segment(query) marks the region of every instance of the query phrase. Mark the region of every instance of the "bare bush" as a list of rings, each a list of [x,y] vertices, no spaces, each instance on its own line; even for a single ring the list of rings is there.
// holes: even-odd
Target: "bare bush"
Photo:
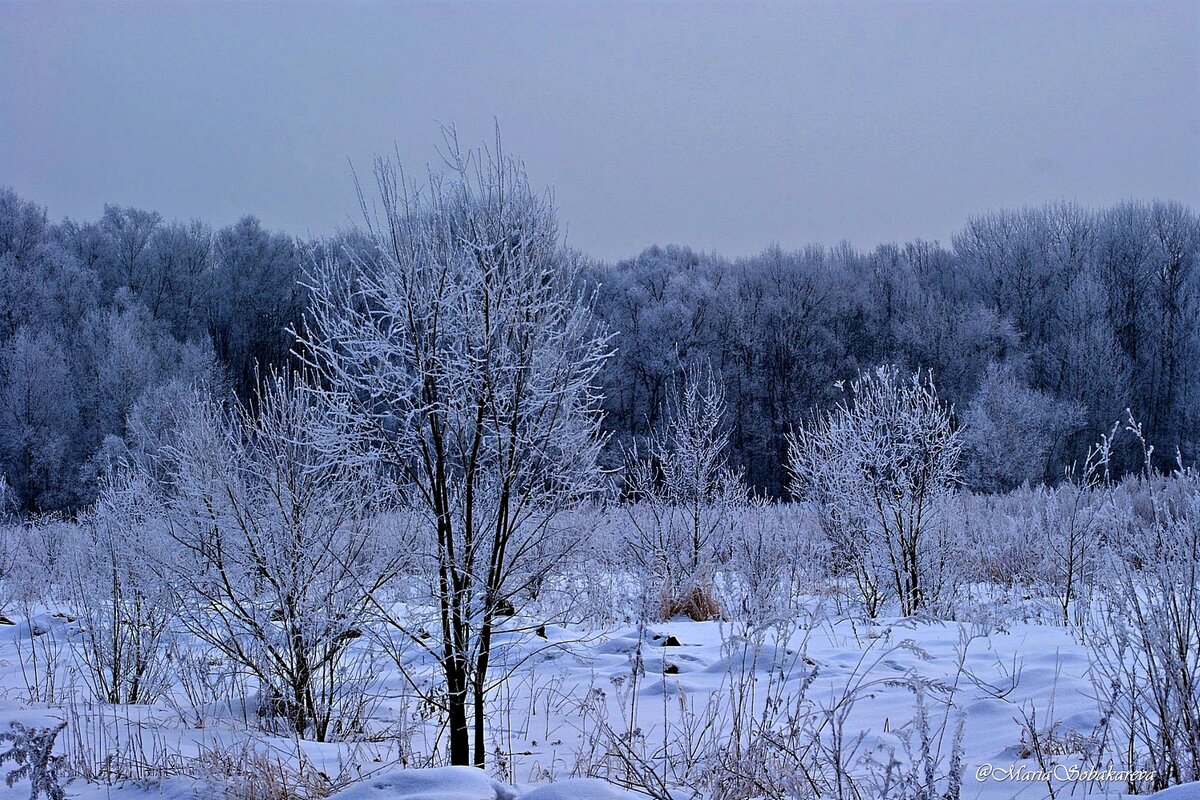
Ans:
[[[179,593],[180,619],[190,633],[251,673],[260,683],[259,712],[265,722],[281,717],[294,732],[323,740],[348,734],[370,676],[353,667],[365,663],[355,654],[368,640],[362,636],[374,594],[394,576],[396,557],[385,548],[379,531],[371,525],[372,476],[365,467],[327,459],[316,445],[328,412],[296,384],[299,378],[270,378],[252,408],[228,410],[209,400],[199,400],[176,445],[179,471],[169,498],[168,533],[172,544],[157,565]]]
[[[639,568],[642,579],[658,586],[658,617],[667,619],[681,612],[697,620],[717,619],[721,614],[712,586],[718,566],[727,559],[732,532],[729,527],[733,510],[746,503],[747,492],[738,475],[727,464],[728,431],[725,426],[726,403],[724,393],[709,368],[694,367],[687,372],[677,395],[667,406],[661,427],[651,436],[644,459],[635,449],[626,460],[625,490],[634,503],[627,508],[631,529],[624,544],[627,555]]]
[[[165,650],[175,616],[175,598],[160,576],[151,569],[152,556],[168,545],[159,499],[152,486],[133,470],[123,470],[110,476],[95,507],[75,532],[75,545],[64,569],[62,592],[80,624],[80,651],[84,665],[83,676],[98,698],[109,703],[154,703],[173,681]]]
[[[1128,792],[1156,791],[1172,784],[1200,780],[1200,621],[1200,476],[1190,470],[1178,473],[1169,483],[1151,491],[1152,518],[1145,524],[1134,514],[1125,516],[1123,529],[1116,532],[1121,546],[1107,551],[1102,572],[1105,590],[1095,595],[1096,614],[1087,639],[1092,652],[1093,678],[1105,717],[1109,753],[1132,771],[1155,776],[1148,782],[1130,779]]]
[[[906,377],[893,367],[882,367],[851,381],[846,401],[797,431],[791,440],[789,464],[795,493],[816,503],[821,508],[834,551],[845,559],[873,616],[885,594],[897,599],[904,616],[924,609],[933,597],[931,578],[939,572],[942,552],[934,537],[938,504],[957,484],[957,465],[962,444],[950,410],[938,400],[931,376],[918,373]]]

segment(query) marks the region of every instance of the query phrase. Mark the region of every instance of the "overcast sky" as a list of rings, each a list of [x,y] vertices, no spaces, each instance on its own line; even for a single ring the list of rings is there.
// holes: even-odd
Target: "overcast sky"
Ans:
[[[463,141],[483,142],[498,118],[507,150],[523,157],[535,183],[553,186],[569,243],[603,259],[630,256],[651,243],[680,243],[733,256],[755,252],[776,241],[786,247],[847,239],[860,246],[919,237],[946,241],[968,215],[987,209],[1068,198],[1093,206],[1128,198],[1174,198],[1200,207],[1200,2],[1111,4],[1065,2],[797,4],[356,4],[230,3],[139,5],[43,0],[28,4],[0,3],[0,182],[47,207],[52,217],[96,218],[106,202],[157,209],[167,218],[200,218],[221,226],[248,212],[294,234],[323,234],[347,224],[355,209],[349,160],[364,171],[375,152],[397,148],[411,169],[436,159],[440,123],[455,123]]]

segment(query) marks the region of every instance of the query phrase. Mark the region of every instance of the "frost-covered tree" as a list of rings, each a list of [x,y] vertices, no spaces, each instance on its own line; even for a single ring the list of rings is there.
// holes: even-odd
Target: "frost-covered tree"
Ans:
[[[965,481],[974,489],[987,492],[1009,491],[1023,485],[1040,483],[1047,478],[1052,466],[1051,454],[1082,424],[1083,409],[1076,404],[1057,400],[1048,394],[1028,387],[1012,369],[993,364],[989,367],[977,393],[963,414],[965,463]]]
[[[773,495],[782,495],[785,483],[783,469],[787,451],[786,434],[809,407],[825,404],[829,399],[829,387],[844,371],[842,363],[846,352],[834,331],[846,298],[846,262],[815,247],[792,253],[774,247],[755,257],[739,261],[733,271],[736,287],[724,281],[724,303],[709,317],[722,328],[707,359],[718,368],[727,396],[737,399],[729,407],[730,461],[751,484]]]
[[[294,338],[290,331],[297,327],[303,306],[302,287],[297,283],[300,276],[299,253],[291,237],[266,230],[254,216],[248,216],[215,234],[214,263],[207,286],[208,326],[213,345],[242,399],[250,397],[258,372],[286,366]]]
[[[713,570],[728,550],[729,526],[734,509],[747,501],[747,491],[727,462],[728,436],[725,395],[709,367],[692,366],[685,374],[682,386],[669,401],[660,423],[649,438],[644,456],[635,449],[630,454],[626,470],[626,493],[633,504],[628,507],[632,531],[626,546],[630,558],[639,565],[645,577],[658,583],[660,612],[666,619],[683,612],[704,620],[720,613],[712,597]]]
[[[107,245],[98,266],[100,276],[106,288],[112,290],[123,287],[139,295],[147,290],[154,291],[150,284],[154,276],[150,268],[150,243],[162,219],[158,213],[130,207],[106,205],[99,226]]]
[[[183,343],[171,336],[163,324],[155,321],[142,303],[117,301],[109,310],[88,319],[85,325],[87,346],[95,375],[95,399],[103,431],[119,434],[123,433],[128,415],[133,406],[149,388],[177,379],[210,382],[215,379],[215,367],[211,350],[206,344]]]
[[[681,375],[683,362],[710,354],[714,341],[714,321],[722,293],[729,291],[733,283],[728,263],[683,247],[654,245],[633,258],[609,267],[596,267],[591,278],[599,285],[597,311],[611,328],[621,332],[619,347],[606,369],[605,406],[615,422],[625,425],[621,433],[645,435],[658,424],[659,416],[665,409],[672,386]]]
[[[862,374],[849,384],[846,400],[796,431],[792,441],[790,464],[795,495],[814,501],[823,510],[837,555],[848,560],[869,607],[877,607],[880,592],[885,589],[899,601],[901,612],[907,616],[923,609],[929,599],[927,585],[939,554],[926,550],[933,537],[938,502],[957,485],[961,437],[954,424],[951,410],[939,401],[931,375],[918,373],[907,375],[893,367],[881,367]]]
[[[1200,248],[1200,219],[1179,204],[1126,202],[1100,213],[1095,271],[1107,301],[1107,315],[1127,376],[1130,409],[1143,424],[1147,440],[1155,446],[1159,468],[1169,468],[1177,448],[1189,452],[1197,438],[1196,417],[1184,411],[1194,393],[1195,378],[1179,366],[1195,358],[1200,272],[1194,268]],[[1131,452],[1127,469],[1137,469],[1139,455]]]
[[[64,349],[54,337],[43,331],[26,327],[21,329],[0,348],[0,464],[11,479],[13,489],[22,508],[40,511],[54,510],[71,504],[75,497],[80,462],[77,441],[80,431],[79,407],[75,385]]]
[[[1062,461],[1056,466],[1061,468],[1084,457],[1089,443],[1108,430],[1113,421],[1121,417],[1132,401],[1129,363],[1123,356],[1117,341],[1112,322],[1105,310],[1106,302],[1103,284],[1093,269],[1082,274],[1072,285],[1062,304],[1062,335],[1058,341],[1056,351],[1061,363],[1055,371],[1059,375],[1058,398],[1073,403],[1084,411],[1083,425],[1072,446],[1064,451]]]
[[[100,289],[94,273],[80,266],[72,256],[54,242],[43,242],[20,258],[13,252],[0,252],[0,341],[13,336],[18,328],[25,327],[54,331],[61,340],[73,334],[83,319],[98,306]]]
[[[261,715],[284,717],[294,732],[323,741],[343,733],[342,724],[356,713],[345,669],[355,661],[352,650],[361,633],[375,592],[391,579],[398,554],[384,532],[370,522],[374,499],[370,465],[327,459],[320,447],[329,418],[337,415],[289,377],[271,377],[249,407],[228,408],[206,398],[195,399],[187,418],[178,423],[171,461],[175,471],[166,494],[168,540],[157,567],[177,591],[180,619],[189,632],[250,673],[260,684]]]
[[[134,402],[147,390],[171,380],[209,380],[214,369],[210,348],[195,336],[183,343],[172,331],[174,310],[159,319],[147,302],[164,312],[188,301],[176,267],[186,262],[198,270],[194,250],[203,248],[204,230],[160,225],[155,214],[109,206],[101,224],[46,224],[45,211],[0,189],[0,352],[5,353],[0,371],[0,393],[8,402],[0,411],[0,426],[8,434],[0,445],[0,462],[22,513],[78,509],[96,496],[97,450],[124,437],[125,418]]]
[[[336,460],[378,459],[389,469],[405,504],[418,520],[429,548],[424,577],[436,615],[434,638],[428,643],[413,630],[413,644],[429,650],[440,664],[445,683],[444,710],[448,718],[451,763],[483,765],[487,751],[484,704],[490,687],[494,637],[504,628],[503,611],[520,604],[520,591],[540,578],[551,564],[534,556],[561,510],[599,486],[599,398],[592,389],[609,349],[578,286],[576,261],[563,255],[551,199],[531,188],[521,163],[499,152],[465,153],[450,138],[448,174],[431,176],[423,186],[408,186],[397,165],[380,159],[376,166],[378,216],[365,214],[377,257],[352,256],[351,267],[326,261],[308,277],[311,306],[299,347],[319,373],[345,437],[329,444],[328,455]]]
[[[6,523],[15,515],[17,507],[17,502],[13,492],[7,481],[7,478],[0,471],[0,524]]]
[[[81,623],[79,638],[85,680],[101,702],[124,704],[155,702],[169,686],[172,678],[165,654],[176,602],[162,575],[149,567],[170,543],[166,535],[161,500],[150,480],[136,470],[126,468],[110,474],[95,505],[81,521],[72,538],[74,547],[65,555],[61,589]]]
[[[205,306],[214,260],[214,237],[211,230],[202,222],[194,221],[188,224],[174,223],[158,226],[150,243],[148,256],[151,274],[150,291],[143,291],[141,299],[153,317],[166,323],[177,338],[186,341],[196,340],[204,334]]]

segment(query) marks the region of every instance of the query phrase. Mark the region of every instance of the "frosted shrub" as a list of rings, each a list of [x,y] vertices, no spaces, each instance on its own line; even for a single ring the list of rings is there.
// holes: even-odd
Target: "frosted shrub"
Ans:
[[[645,620],[647,589],[645,578],[633,572],[626,547],[629,540],[629,513],[641,513],[614,502],[594,509],[587,528],[588,533],[570,561],[562,564],[567,576],[566,583],[573,595],[573,606],[582,617],[597,626]]]
[[[17,538],[11,554],[13,568],[13,590],[21,603],[54,603],[58,598],[53,595],[62,577],[65,559],[72,551],[75,539],[76,525],[56,514],[27,520],[17,528]]]
[[[720,577],[719,598],[731,618],[753,624],[767,624],[780,616],[798,612],[804,596],[819,593],[828,580],[828,555],[826,542],[805,506],[777,503],[757,498],[733,513],[731,520],[732,533]]]
[[[10,732],[0,733],[0,742],[11,742],[9,749],[0,753],[0,766],[10,761],[16,764],[16,768],[9,771],[4,781],[10,788],[23,779],[30,782],[30,800],[36,800],[43,795],[49,800],[65,800],[64,788],[69,779],[65,773],[63,757],[52,754],[55,742],[65,723],[53,728],[31,729],[18,722],[12,722]]]
[[[1155,778],[1145,786],[1132,780],[1127,789],[1132,793],[1157,790],[1172,784],[1200,780],[1200,634],[1200,475],[1190,471],[1178,474],[1168,486],[1152,489],[1153,518],[1146,524],[1134,514],[1126,515],[1120,545],[1105,552],[1102,581],[1106,589],[1097,599],[1097,618],[1087,639],[1092,651],[1093,679],[1104,711],[1110,752],[1131,770],[1153,771]]]
[[[1040,524],[1045,540],[1043,551],[1048,557],[1047,564],[1051,586],[1061,611],[1061,622],[1065,625],[1072,623],[1072,612],[1076,612],[1075,621],[1081,625],[1086,616],[1085,609],[1077,608],[1079,599],[1092,584],[1105,541],[1106,516],[1110,513],[1111,484],[1109,470],[1115,438],[1120,431],[1119,423],[1089,450],[1086,460],[1078,471],[1073,467],[1067,471],[1064,483],[1055,489],[1041,489],[1036,493],[1039,501],[1032,510]],[[1139,431],[1130,415],[1128,430]]]
[[[371,525],[372,477],[367,469],[325,457],[316,444],[328,412],[290,378],[270,378],[251,410],[227,410],[208,400],[197,401],[192,419],[181,430],[175,461],[181,466],[169,497],[168,534],[171,544],[158,565],[179,593],[180,620],[188,631],[254,676],[260,684],[260,716],[284,719],[295,733],[322,741],[347,734],[346,726],[358,717],[370,677],[361,675],[363,634],[376,591],[394,576],[396,555],[384,547],[379,531]]]
[[[1106,497],[1095,487],[1069,480],[1058,489],[1038,491],[1039,503],[1029,510],[1040,527],[1042,552],[1046,555],[1046,578],[1059,610],[1061,624],[1068,625],[1075,619],[1080,622],[1085,615],[1079,607],[1080,599],[1094,582],[1104,543],[1101,529],[1105,521]]]
[[[110,476],[95,507],[75,533],[75,545],[64,567],[63,592],[80,624],[80,651],[85,668],[82,674],[100,701],[111,703],[152,703],[168,688],[171,679],[166,658],[167,636],[174,618],[175,601],[169,588],[152,567],[152,557],[168,545],[158,499],[148,482],[131,469]]]
[[[946,519],[947,530],[953,533],[954,571],[957,583],[952,619],[975,622],[981,630],[1000,630],[1015,620],[1056,622],[1061,615],[1053,599],[1054,570],[1057,559],[1049,533],[1044,527],[1038,510],[1047,493],[1040,489],[1018,489],[1007,495],[958,494]]]
[[[843,557],[861,592],[869,614],[876,613],[884,596],[896,597],[905,616],[926,608],[936,589],[930,582],[944,560],[935,531],[939,504],[957,484],[957,467],[961,448],[960,437],[953,424],[951,410],[939,401],[931,377],[918,373],[905,377],[895,368],[883,367],[863,374],[850,384],[846,400],[795,433],[791,440],[789,465],[795,494],[818,504],[833,551]]]
[[[647,581],[658,584],[658,616],[665,619],[682,613],[699,620],[719,618],[721,611],[712,593],[717,562],[729,552],[731,511],[745,503],[747,493],[739,477],[727,464],[728,434],[724,419],[726,411],[725,395],[710,369],[689,369],[677,397],[668,404],[662,426],[651,435],[645,458],[635,451],[629,455],[626,471],[626,490],[635,502],[629,509],[630,534],[624,549]]]
[[[11,568],[5,580],[5,596],[15,613],[24,618],[12,640],[29,701],[52,704],[60,701],[68,677],[69,651],[63,629],[66,619],[62,611],[44,612],[55,608],[62,600],[61,588],[65,553],[70,553],[76,532],[75,526],[55,517],[27,521],[12,530]]]

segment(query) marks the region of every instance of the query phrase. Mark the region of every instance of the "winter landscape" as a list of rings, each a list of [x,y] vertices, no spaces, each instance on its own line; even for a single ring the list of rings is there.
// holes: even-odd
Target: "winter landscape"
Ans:
[[[1200,798],[1200,149],[1179,149],[1158,183],[1140,181],[1113,199],[1068,180],[1042,195],[1022,183],[1018,199],[960,210],[945,238],[769,245],[753,255],[677,244],[600,258],[568,232],[572,219],[535,166],[559,141],[507,134],[508,105],[547,82],[442,111],[484,114],[471,136],[447,123],[417,126],[436,158],[413,163],[400,146],[337,167],[350,190],[337,225],[317,232],[248,216],[208,221],[191,212],[146,209],[104,161],[96,185],[113,188],[92,214],[63,214],[56,159],[72,157],[44,127],[58,100],[30,100],[39,64],[59,78],[81,74],[78,54],[151,76],[152,50],[54,49],[74,12],[150,48],[145,36],[212,24],[216,6],[0,8],[0,76],[18,88],[0,104],[0,797],[248,800],[966,800],[968,798]],[[607,23],[698,31],[733,26],[713,58],[735,72],[748,48],[735,40],[746,18],[798,31],[851,19],[832,6],[704,7],[695,29],[680,7],[306,6],[332,37],[354,23],[419,13],[433,33],[447,15],[523,15],[567,25],[583,50]],[[1165,52],[1183,74],[1184,142],[1196,145],[1200,25],[1195,5],[855,7],[892,23],[1079,22],[1081,42],[1099,48],[1113,32]],[[184,46],[140,96],[122,99],[148,126],[170,104],[156,102],[154,81],[198,80]],[[98,122],[86,145],[119,153],[122,122]],[[171,195],[204,210],[205,165]],[[648,71],[650,91],[722,95]],[[277,14],[280,7],[229,6],[230,20]],[[233,147],[261,141],[230,117]],[[305,86],[304,64],[274,86]]]

